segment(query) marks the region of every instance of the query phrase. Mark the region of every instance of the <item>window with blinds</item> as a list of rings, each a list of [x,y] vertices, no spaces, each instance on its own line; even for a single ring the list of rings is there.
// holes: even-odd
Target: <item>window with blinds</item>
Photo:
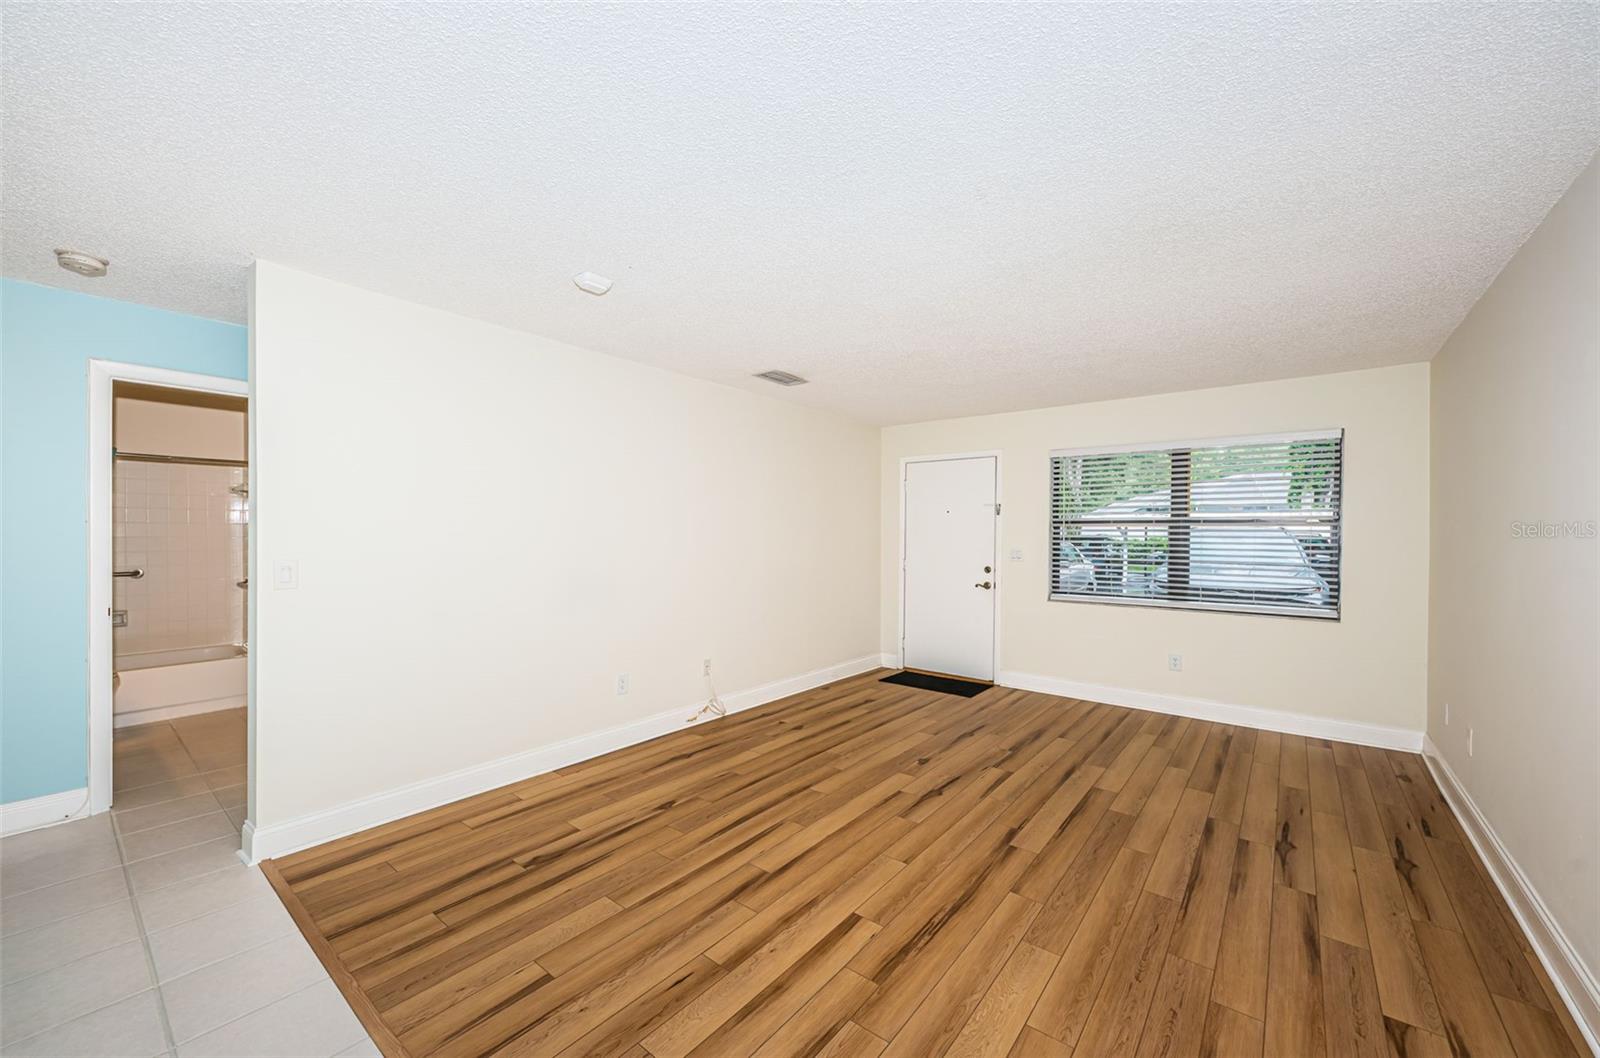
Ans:
[[[1050,578],[1052,599],[1331,618],[1339,618],[1342,472],[1342,430],[1312,433],[1052,452]]]

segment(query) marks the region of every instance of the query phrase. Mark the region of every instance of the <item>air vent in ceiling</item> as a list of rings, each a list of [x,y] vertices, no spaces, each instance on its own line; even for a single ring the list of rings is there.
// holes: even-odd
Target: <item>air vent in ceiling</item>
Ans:
[[[777,370],[764,371],[753,376],[784,386],[794,386],[804,384],[809,380],[788,372]]]

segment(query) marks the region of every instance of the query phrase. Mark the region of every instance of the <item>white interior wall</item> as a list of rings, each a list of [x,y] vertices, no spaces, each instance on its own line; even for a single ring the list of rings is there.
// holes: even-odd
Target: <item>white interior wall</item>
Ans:
[[[704,695],[698,659],[714,657],[722,689],[745,687],[884,651],[898,653],[899,462],[907,456],[997,450],[1002,457],[1000,678],[1023,678],[1290,713],[1359,730],[1430,731],[1593,960],[1596,824],[1595,546],[1569,540],[1516,552],[1491,599],[1478,579],[1443,574],[1509,551],[1500,519],[1471,518],[1487,460],[1504,458],[1506,472],[1539,465],[1520,501],[1531,513],[1594,518],[1594,170],[1557,212],[1475,311],[1433,368],[1417,365],[870,430],[808,411],[260,263],[253,282],[252,396],[262,401],[251,452],[268,472],[257,488],[260,583],[275,560],[299,561],[300,589],[260,593],[254,737],[266,762],[251,808],[257,822],[286,820],[467,765],[691,704]],[[1055,448],[1327,428],[1346,429],[1344,612],[1341,622],[1048,602],[1046,578],[1048,452]],[[1446,698],[1496,747],[1464,759],[1462,725],[1440,722]],[[1432,414],[1432,689],[1429,685],[1430,398]],[[630,672],[633,694],[618,699],[612,680]],[[1167,671],[1171,652],[1184,654],[1183,672]]]
[[[1003,501],[999,573],[999,682],[1046,687],[1060,680],[1059,692],[1173,708],[1181,698],[1304,716],[1346,727],[1321,729],[1327,737],[1388,739],[1396,728],[1419,746],[1424,720],[1427,632],[1428,462],[1428,365],[1423,364],[884,428],[881,473],[881,642],[884,653],[899,654],[900,461],[907,456],[1000,451]],[[1339,621],[1048,601],[1049,454],[1052,449],[1338,428],[1346,429],[1342,617]],[[1182,672],[1168,671],[1168,654],[1183,654]]]
[[[506,756],[670,711],[688,713],[707,694],[700,663],[713,658],[717,689],[725,694],[877,654],[877,430],[794,405],[602,355],[260,262],[252,280],[251,362],[252,566],[252,823],[265,828]],[[298,563],[298,589],[274,590],[272,569],[285,560]],[[592,304],[596,313],[627,312],[625,295]],[[632,678],[627,696],[614,693],[620,672]]]
[[[1586,968],[1591,1018],[1600,1013],[1600,771],[1600,618],[1600,568],[1595,526],[1600,517],[1600,437],[1595,410],[1600,387],[1600,173],[1592,162],[1458,328],[1432,364],[1432,552],[1428,733],[1454,774],[1544,901]]]

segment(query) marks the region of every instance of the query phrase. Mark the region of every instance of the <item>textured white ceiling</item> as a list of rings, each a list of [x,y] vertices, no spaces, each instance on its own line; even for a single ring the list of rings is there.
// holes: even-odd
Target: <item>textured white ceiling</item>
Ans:
[[[877,422],[900,422],[1427,360],[1600,144],[1596,3],[1453,4],[932,6],[391,4],[4,4],[4,274],[235,321],[244,319],[246,264],[257,256],[421,302]],[[110,277],[84,281],[57,269],[50,251],[60,244],[110,257]],[[771,367],[808,375],[812,385],[784,391],[746,376]],[[569,277],[588,268],[617,281],[602,300],[577,291]]]

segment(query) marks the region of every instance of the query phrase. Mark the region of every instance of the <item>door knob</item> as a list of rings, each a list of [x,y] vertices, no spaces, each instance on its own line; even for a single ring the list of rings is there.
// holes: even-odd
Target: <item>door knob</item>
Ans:
[[[975,583],[975,586],[987,590],[992,588],[992,583],[989,581]]]

